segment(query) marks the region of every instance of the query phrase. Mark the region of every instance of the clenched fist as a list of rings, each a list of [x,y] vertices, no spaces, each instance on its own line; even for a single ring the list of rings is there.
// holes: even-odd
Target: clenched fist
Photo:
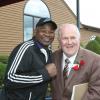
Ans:
[[[51,64],[48,64],[45,66],[51,78],[52,77],[53,77],[57,75],[57,71],[56,67],[54,63],[49,63]]]

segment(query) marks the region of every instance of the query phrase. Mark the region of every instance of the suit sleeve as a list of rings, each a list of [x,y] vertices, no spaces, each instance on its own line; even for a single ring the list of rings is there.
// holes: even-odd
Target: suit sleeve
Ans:
[[[38,59],[37,63],[38,61],[40,65],[40,68],[39,66],[37,70],[37,66],[34,66],[32,62],[33,62],[34,59],[32,59],[32,53],[30,52],[30,48],[28,48],[33,45],[32,44],[29,46],[30,45],[25,45],[24,47],[24,43],[23,45],[19,46],[16,47],[11,54],[11,56],[10,56],[7,68],[8,69],[7,72],[5,79],[5,83],[6,87],[11,88],[20,88],[27,87],[32,85],[33,86],[40,83],[47,81],[51,78],[50,77],[46,69],[45,70],[45,65],[41,63],[43,62],[39,62],[39,59]],[[33,67],[35,67],[34,69],[33,71]],[[35,60],[37,59],[36,57]]]
[[[51,95],[53,100],[60,100],[60,98],[59,97],[58,94],[60,95],[61,92],[62,90],[61,91],[59,91],[59,84],[58,81],[57,81],[58,79],[57,78],[58,78],[58,72],[57,72],[57,76],[55,76],[54,78],[53,77],[51,82]],[[58,59],[57,58],[60,58],[54,52],[52,56],[52,62],[55,63],[55,65],[58,65],[56,64],[56,60],[58,61]],[[58,66],[57,66],[57,70],[58,70]],[[56,57],[56,60],[55,60]],[[61,80],[60,80],[61,81]],[[59,92],[59,93],[58,93]],[[59,99],[58,99],[59,98]]]
[[[56,86],[57,85],[55,81],[57,80],[55,79],[56,77],[52,79],[51,84],[51,95],[53,100],[58,100],[57,97],[58,97],[57,94],[57,90],[58,90]]]
[[[84,95],[82,99],[83,100],[100,100],[100,58],[96,58],[96,59],[93,63],[93,65],[91,71],[91,75],[90,76],[88,89]]]

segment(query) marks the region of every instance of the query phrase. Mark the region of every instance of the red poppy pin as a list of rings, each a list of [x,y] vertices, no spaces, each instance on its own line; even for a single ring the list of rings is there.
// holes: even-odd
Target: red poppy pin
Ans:
[[[76,70],[75,71],[79,70],[80,67],[85,64],[84,60],[80,60],[80,62],[78,62],[78,63],[73,65],[72,69]]]

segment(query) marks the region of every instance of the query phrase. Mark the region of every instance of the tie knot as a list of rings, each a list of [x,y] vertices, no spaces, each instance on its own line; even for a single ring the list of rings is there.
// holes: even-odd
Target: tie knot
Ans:
[[[65,64],[69,64],[70,62],[70,61],[67,57],[65,60]]]

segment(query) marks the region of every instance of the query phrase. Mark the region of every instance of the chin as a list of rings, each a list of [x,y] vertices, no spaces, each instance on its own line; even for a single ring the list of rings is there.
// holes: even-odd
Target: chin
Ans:
[[[45,46],[49,46],[51,44],[44,43],[43,45]]]

